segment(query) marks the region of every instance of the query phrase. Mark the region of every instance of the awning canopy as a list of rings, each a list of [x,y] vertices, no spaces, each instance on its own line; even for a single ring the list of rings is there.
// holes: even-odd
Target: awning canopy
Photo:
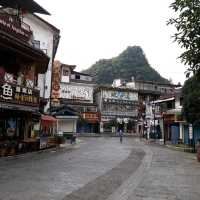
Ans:
[[[176,99],[173,97],[170,98],[157,100],[153,102],[156,104],[157,103],[160,103],[174,100]]]
[[[56,123],[57,121],[57,119],[52,116],[47,115],[43,115],[41,118],[42,122],[47,123]]]
[[[26,10],[31,13],[37,13],[49,15],[51,14],[43,8],[37,3],[33,0],[0,0],[0,5],[4,7],[7,7],[17,9],[21,9]]]

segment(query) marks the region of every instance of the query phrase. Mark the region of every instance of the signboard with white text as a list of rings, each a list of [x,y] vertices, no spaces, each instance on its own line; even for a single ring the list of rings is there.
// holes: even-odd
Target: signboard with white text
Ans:
[[[39,91],[37,90],[31,89],[33,88],[28,88],[12,84],[8,83],[0,83],[0,101],[10,103],[20,104],[25,105],[35,106],[39,106]]]

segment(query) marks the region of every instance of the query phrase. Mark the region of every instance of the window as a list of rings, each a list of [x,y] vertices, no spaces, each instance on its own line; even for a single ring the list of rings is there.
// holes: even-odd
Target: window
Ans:
[[[79,79],[80,81],[80,75],[76,74],[75,77],[75,79]]]
[[[69,76],[69,70],[63,69],[63,76]]]
[[[180,106],[184,105],[183,104],[183,97],[180,97]]]

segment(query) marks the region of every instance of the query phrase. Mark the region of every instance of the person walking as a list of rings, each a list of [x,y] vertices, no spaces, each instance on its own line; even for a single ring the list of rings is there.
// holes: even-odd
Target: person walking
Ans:
[[[124,126],[123,122],[120,122],[118,125],[118,130],[120,139],[120,143],[122,143],[123,139],[123,130]]]

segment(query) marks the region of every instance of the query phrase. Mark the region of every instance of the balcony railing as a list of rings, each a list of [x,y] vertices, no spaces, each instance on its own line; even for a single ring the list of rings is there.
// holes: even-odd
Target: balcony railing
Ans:
[[[24,41],[29,42],[33,34],[31,30],[29,25],[21,21],[22,20],[18,17],[17,16],[6,13],[5,13],[1,11],[0,14],[0,29],[5,32],[9,35],[13,35],[12,36]]]

